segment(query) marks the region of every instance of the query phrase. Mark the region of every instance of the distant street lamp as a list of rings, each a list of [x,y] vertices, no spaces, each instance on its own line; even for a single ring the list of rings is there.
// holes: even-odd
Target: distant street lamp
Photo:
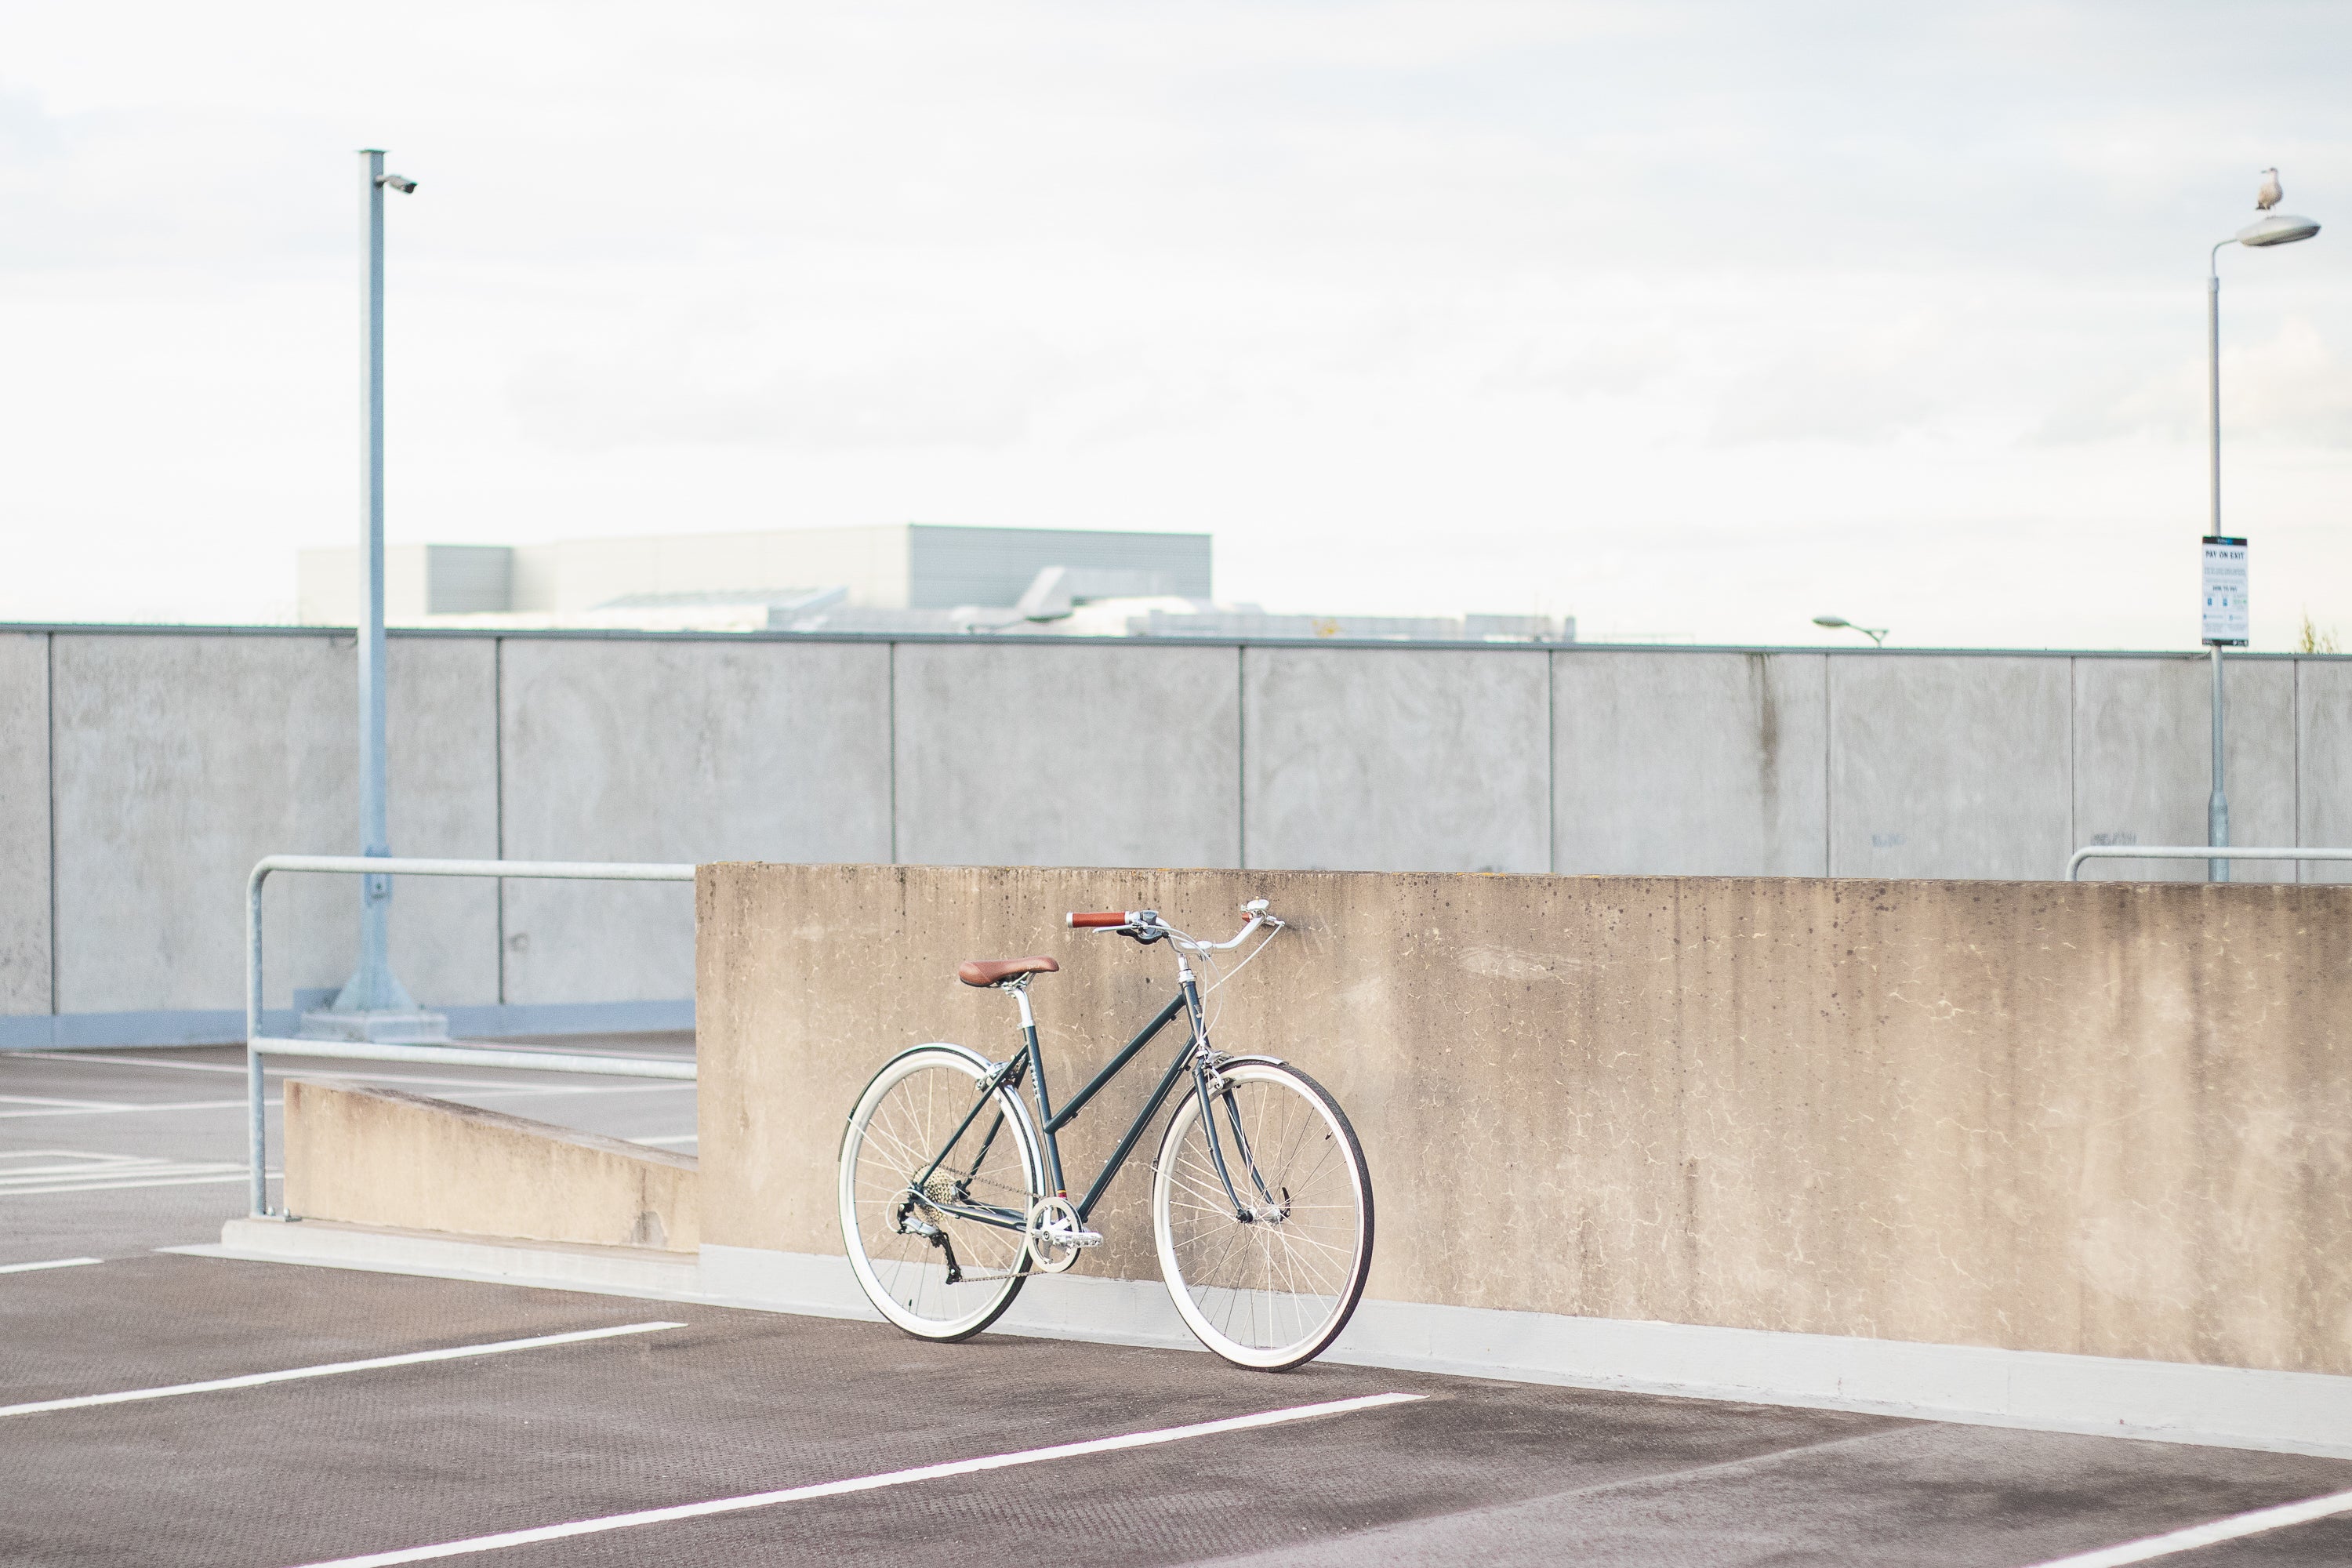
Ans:
[[[1832,616],[1813,616],[1813,624],[1829,629],[1851,629],[1868,637],[1873,640],[1874,646],[1882,646],[1889,632],[1887,628],[1872,628],[1857,625],[1843,617]]]
[[[2225,540],[2222,530],[2219,353],[2219,292],[2218,257],[2220,249],[2232,243],[2259,249],[2305,240],[2318,234],[2321,225],[2308,218],[2271,210],[2282,196],[2274,170],[2268,170],[2256,203],[2263,216],[2231,237],[2214,245],[2209,258],[2209,368],[2210,521],[2207,548],[2234,548],[2242,563],[2243,540]],[[2212,682],[2211,720],[2211,788],[2209,803],[2209,845],[2220,848],[2229,845],[2228,808],[2224,785],[2224,647],[2243,644],[2245,638],[2212,635],[2217,628],[2209,624],[2204,639],[2210,649]],[[2209,882],[2229,881],[2228,861],[2209,860]]]
[[[359,815],[362,857],[388,857],[383,539],[383,192],[412,194],[417,182],[385,171],[383,150],[362,149],[362,468],[359,563],[361,574],[357,653],[359,700]],[[392,880],[388,875],[362,876],[359,952],[353,974],[327,1008],[306,1012],[300,1023],[304,1037],[381,1041],[446,1039],[446,1017],[422,1010],[392,972],[387,955]]]

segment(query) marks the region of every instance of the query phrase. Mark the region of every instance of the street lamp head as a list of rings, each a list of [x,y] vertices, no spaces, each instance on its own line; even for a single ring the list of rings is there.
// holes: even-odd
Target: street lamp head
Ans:
[[[2239,231],[2234,237],[2238,243],[2252,247],[2265,247],[2306,240],[2319,233],[2321,225],[2313,220],[2291,214],[2270,213]]]
[[[1873,628],[1857,625],[1843,617],[1832,616],[1813,616],[1813,624],[1830,629],[1852,629],[1870,638],[1874,646],[1882,646],[1889,634],[1886,628]]]
[[[377,176],[377,184],[403,194],[412,194],[417,187],[417,181],[394,174],[386,174]]]

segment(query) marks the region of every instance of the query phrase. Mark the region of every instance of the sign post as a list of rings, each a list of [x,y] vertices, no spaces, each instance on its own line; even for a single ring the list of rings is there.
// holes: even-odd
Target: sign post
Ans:
[[[2212,679],[2211,723],[2211,791],[2209,803],[2209,846],[2221,848],[2229,844],[2228,808],[2224,785],[2224,647],[2247,646],[2250,636],[2248,547],[2246,538],[2209,535],[2202,538],[2202,639],[2210,650]],[[2209,860],[2209,881],[2222,882],[2230,879],[2226,859]]]

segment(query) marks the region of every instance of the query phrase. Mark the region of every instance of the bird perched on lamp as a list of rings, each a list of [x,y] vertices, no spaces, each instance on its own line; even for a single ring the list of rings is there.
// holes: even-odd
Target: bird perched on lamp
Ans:
[[[2274,167],[2263,171],[2263,179],[2257,195],[2257,207],[2259,211],[2269,212],[2283,199],[2283,191],[2278,176],[2278,170]]]

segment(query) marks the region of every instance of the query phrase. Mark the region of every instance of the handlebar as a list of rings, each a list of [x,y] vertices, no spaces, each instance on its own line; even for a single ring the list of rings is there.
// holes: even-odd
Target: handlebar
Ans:
[[[1242,906],[1249,920],[1234,937],[1222,943],[1196,940],[1176,930],[1154,910],[1123,911],[1070,911],[1065,918],[1070,929],[1094,929],[1126,934],[1145,944],[1163,939],[1171,941],[1177,947],[1204,953],[1234,950],[1262,927],[1284,928],[1286,922],[1269,913],[1268,900],[1258,898]]]

